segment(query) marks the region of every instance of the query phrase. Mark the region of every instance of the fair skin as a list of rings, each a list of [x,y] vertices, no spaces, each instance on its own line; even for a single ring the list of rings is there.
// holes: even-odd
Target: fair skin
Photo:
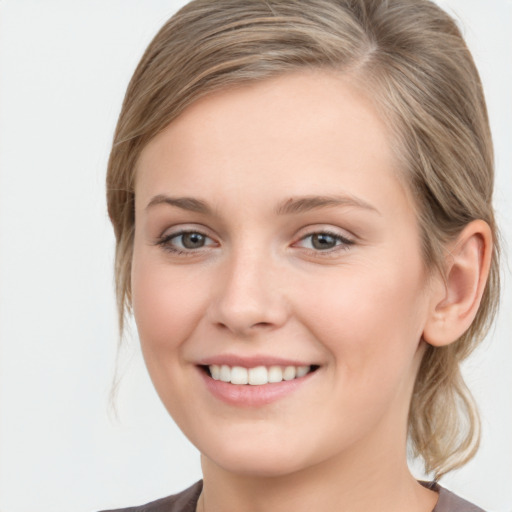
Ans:
[[[334,74],[302,72],[210,95],[196,102],[145,147],[138,163],[136,185],[136,225],[132,271],[133,306],[145,361],[158,394],[178,425],[201,452],[205,487],[197,510],[216,511],[269,511],[432,512],[438,496],[419,485],[410,474],[406,462],[407,415],[414,381],[424,349],[423,335],[428,330],[431,343],[445,344],[440,312],[450,301],[445,280],[429,275],[422,259],[415,207],[399,173],[386,126],[369,100],[348,81]],[[213,365],[246,368],[280,366],[306,367],[308,373],[293,380],[259,385],[225,383],[212,378]],[[480,228],[466,233],[465,256],[482,267],[486,239]],[[461,288],[481,290],[481,277],[472,272],[473,288],[465,280]],[[457,267],[455,281],[462,281]]]

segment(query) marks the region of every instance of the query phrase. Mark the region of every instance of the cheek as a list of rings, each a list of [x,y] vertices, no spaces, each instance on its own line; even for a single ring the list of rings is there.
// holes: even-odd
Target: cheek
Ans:
[[[303,309],[303,321],[315,335],[327,347],[338,366],[343,368],[344,375],[352,380],[370,380],[401,374],[414,358],[422,333],[426,308],[423,291],[422,273],[420,263],[414,261],[403,264],[384,265],[382,258],[376,266],[363,261],[361,267],[364,271],[359,271],[353,266],[342,269],[337,273],[337,277],[322,287],[322,293],[313,293],[309,287],[303,287],[301,294],[308,309]]]
[[[355,438],[384,418],[404,418],[406,414],[419,361],[418,350],[422,329],[423,303],[418,298],[418,290],[413,281],[378,279],[374,274],[354,280],[346,279],[344,289],[323,303],[323,311],[317,305],[317,313],[324,321],[315,322],[315,337],[321,340],[329,351],[333,363],[330,367],[331,386],[329,392],[338,399],[337,409],[347,413],[335,421],[337,428],[345,425],[347,414],[351,419],[350,431]]]
[[[204,298],[199,287],[191,285],[191,277],[185,277],[178,272],[172,272],[170,267],[164,263],[152,261],[150,256],[141,255],[134,258],[132,269],[132,298],[134,315],[141,343],[145,356],[154,353],[158,356],[162,356],[164,352],[177,348],[190,332],[201,314]]]

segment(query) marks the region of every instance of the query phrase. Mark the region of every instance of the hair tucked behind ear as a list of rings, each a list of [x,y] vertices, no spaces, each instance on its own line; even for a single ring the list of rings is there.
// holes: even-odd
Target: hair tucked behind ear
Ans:
[[[134,187],[137,159],[146,144],[196,99],[218,89],[263,79],[303,68],[336,70],[353,78],[375,103],[393,130],[398,167],[416,202],[426,267],[434,271],[443,268],[446,246],[471,220],[482,219],[492,228],[495,243],[490,275],[477,316],[469,330],[451,345],[443,348],[428,347],[420,368],[412,398],[409,419],[410,438],[414,452],[423,458],[427,469],[437,477],[467,462],[476,453],[479,437],[478,413],[460,374],[460,364],[474,349],[485,334],[495,312],[499,296],[498,237],[492,207],[493,175],[493,151],[485,104],[479,77],[470,54],[454,21],[430,0],[196,0],[187,5],[165,24],[148,47],[129,84],[116,129],[107,175],[107,202],[116,237],[116,286],[122,331],[124,315],[131,307],[130,273],[134,230]]]

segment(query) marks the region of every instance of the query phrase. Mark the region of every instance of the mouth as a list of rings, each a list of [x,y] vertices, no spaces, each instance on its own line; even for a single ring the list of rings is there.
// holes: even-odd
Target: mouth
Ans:
[[[219,365],[215,364],[209,365],[201,365],[200,368],[207,376],[214,380],[238,386],[262,386],[270,384],[277,384],[286,381],[292,381],[301,379],[318,370],[319,365],[308,365],[294,366],[290,365],[282,366],[278,365],[266,366],[261,365],[248,368],[241,366],[230,366],[226,364]]]
[[[305,364],[300,360],[285,359],[268,355],[256,355],[243,357],[233,354],[220,354],[197,362],[196,366],[208,391],[217,399],[231,406],[246,408],[257,408],[268,405],[297,393],[299,389],[310,389],[318,379],[316,377],[323,365],[315,364]]]

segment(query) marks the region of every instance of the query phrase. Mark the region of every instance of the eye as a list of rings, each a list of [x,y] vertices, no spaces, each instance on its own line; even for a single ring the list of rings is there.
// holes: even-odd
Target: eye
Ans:
[[[202,247],[205,245],[207,237],[201,233],[195,232],[189,232],[174,236],[171,240],[174,240],[177,244],[186,249],[197,249]]]
[[[180,254],[197,251],[203,248],[217,245],[215,241],[203,233],[196,231],[188,230],[190,231],[182,231],[165,235],[157,241],[157,245],[161,245],[166,250]]]
[[[328,251],[336,248],[337,247],[345,249],[349,246],[354,244],[353,241],[339,234],[325,231],[319,232],[311,233],[303,237],[296,245],[316,251]]]

